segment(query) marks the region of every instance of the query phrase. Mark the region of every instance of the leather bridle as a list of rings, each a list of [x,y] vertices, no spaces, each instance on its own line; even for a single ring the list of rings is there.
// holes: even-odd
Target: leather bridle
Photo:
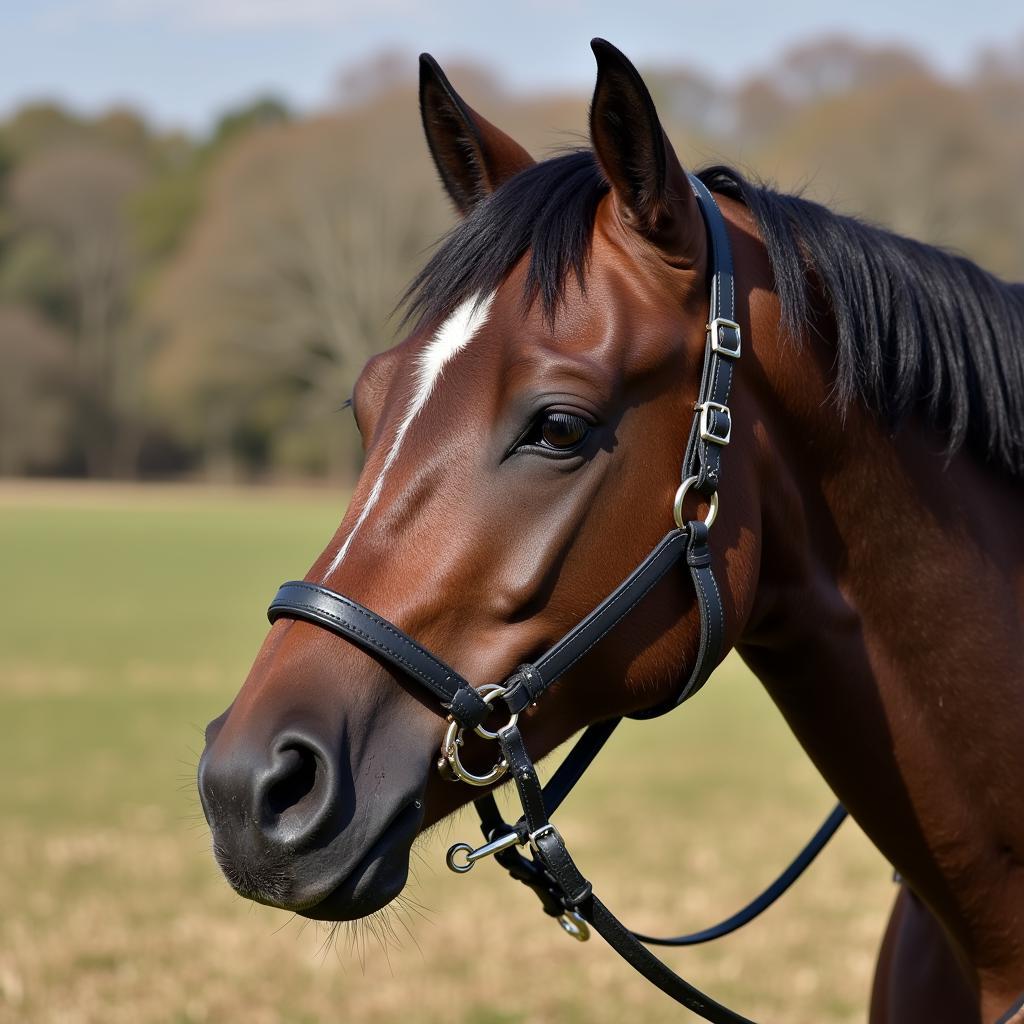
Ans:
[[[461,874],[489,854],[538,895],[546,912],[558,918],[566,932],[582,940],[593,926],[625,960],[663,991],[707,1020],[724,1024],[752,1024],[748,1020],[704,995],[655,957],[644,945],[691,946],[732,932],[771,905],[812,862],[847,815],[840,804],[792,864],[751,904],[716,926],[688,935],[663,940],[631,932],[604,906],[573,861],[551,817],[584,773],[622,719],[612,719],[589,726],[544,788],[518,728],[518,714],[541,699],[548,689],[623,619],[680,560],[684,559],[695,588],[700,620],[699,650],[688,679],[670,701],[630,716],[641,720],[661,715],[696,694],[722,658],[725,618],[721,595],[713,571],[708,535],[717,513],[722,451],[729,444],[732,424],[728,403],[734,366],[741,355],[741,330],[735,319],[735,294],[732,256],[724,219],[712,194],[699,179],[689,178],[707,228],[711,251],[710,305],[702,376],[673,511],[676,525],[610,595],[537,660],[520,666],[503,682],[474,688],[460,674],[389,621],[351,599],[312,582],[284,583],[269,607],[268,619],[291,618],[313,623],[378,656],[434,695],[450,717],[437,767],[448,778],[486,787],[510,774],[524,811],[516,824],[505,823],[490,792],[475,801],[486,843],[478,848],[460,842],[447,851],[448,866]],[[467,729],[499,744],[501,755],[491,771],[479,776],[464,768],[459,753]],[[683,503],[691,491],[710,503],[706,519],[685,521]],[[499,701],[508,712],[509,721],[494,731],[483,724]]]

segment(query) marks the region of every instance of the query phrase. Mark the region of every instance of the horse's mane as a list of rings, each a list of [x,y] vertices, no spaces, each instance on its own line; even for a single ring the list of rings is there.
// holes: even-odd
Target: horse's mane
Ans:
[[[750,183],[729,167],[711,167],[700,174],[709,188],[743,201],[753,213],[768,253],[782,309],[783,330],[798,338],[812,322],[810,281],[818,283],[837,327],[835,392],[841,406],[859,397],[894,429],[914,407],[945,434],[951,454],[968,441],[975,452],[1015,476],[1024,476],[1024,285],[1003,282],[964,257],[833,212],[816,203]]]
[[[841,407],[859,398],[894,430],[910,411],[917,408],[946,436],[950,454],[967,442],[981,457],[1015,476],[1024,476],[1024,284],[1006,284],[964,257],[886,231],[797,196],[783,194],[750,181],[731,168],[718,166],[701,171],[700,178],[713,190],[742,201],[756,218],[767,251],[781,304],[783,333],[798,339],[814,329],[813,286],[819,287],[838,329],[834,393]],[[540,300],[547,315],[553,319],[570,272],[584,285],[596,208],[609,189],[589,149],[548,159],[519,174],[482,201],[446,237],[407,291],[407,317],[421,323],[435,322],[468,297],[493,292],[528,252],[525,301]]]

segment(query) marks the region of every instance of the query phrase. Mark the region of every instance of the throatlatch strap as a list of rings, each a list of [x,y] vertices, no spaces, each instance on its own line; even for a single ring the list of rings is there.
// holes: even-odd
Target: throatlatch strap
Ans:
[[[699,611],[700,631],[697,653],[689,678],[674,697],[659,705],[628,715],[631,719],[644,720],[660,716],[670,711],[699,691],[710,676],[721,658],[724,646],[725,616],[721,595],[713,572],[708,541],[708,528],[702,521],[692,521],[687,524],[686,562],[693,582]]]

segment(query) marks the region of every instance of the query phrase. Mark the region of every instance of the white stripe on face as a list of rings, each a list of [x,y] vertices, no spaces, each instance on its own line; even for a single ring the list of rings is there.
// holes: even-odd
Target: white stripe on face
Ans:
[[[464,301],[444,322],[417,358],[415,366],[415,389],[404,417],[400,423],[379,474],[352,529],[326,571],[325,580],[336,570],[345,557],[356,534],[380,498],[387,473],[396,459],[407,431],[428,400],[442,374],[444,368],[457,353],[466,347],[486,321],[494,298],[493,294],[478,302],[475,296]]]

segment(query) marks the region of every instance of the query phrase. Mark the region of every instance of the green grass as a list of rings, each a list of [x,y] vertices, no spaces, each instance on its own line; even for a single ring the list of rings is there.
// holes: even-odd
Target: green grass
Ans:
[[[461,1021],[474,1024],[688,1020],[595,940],[583,947],[562,936],[525,891],[488,864],[458,879],[441,868],[444,842],[477,832],[465,815],[421,843],[412,893],[431,913],[393,922],[398,940],[379,946],[368,929],[324,947],[324,933],[233,897],[213,864],[192,781],[204,724],[233,698],[265,630],[265,604],[280,579],[302,574],[337,525],[341,502],[329,493],[207,493],[180,489],[0,488],[0,546],[4,586],[0,627],[0,1021],[193,1022]],[[737,662],[729,662],[694,703],[661,721],[628,725],[618,734],[560,818],[564,833],[608,904],[647,931],[693,928],[731,912],[791,856],[830,806],[830,797],[759,687]],[[734,939],[668,956],[691,980],[756,1018],[792,1024],[863,1020],[874,953],[892,894],[886,866],[855,827],[849,826],[781,906]]]
[[[40,668],[70,666],[98,674],[108,672],[111,682],[142,665],[193,672],[196,667],[236,668],[250,654],[265,625],[262,613],[279,577],[301,575],[336,526],[343,506],[338,497],[206,496],[170,489],[132,498],[119,491],[78,504],[62,490],[53,497],[59,504],[38,505],[25,498],[0,510],[0,542],[5,576],[10,583],[1,634],[4,659]]]

